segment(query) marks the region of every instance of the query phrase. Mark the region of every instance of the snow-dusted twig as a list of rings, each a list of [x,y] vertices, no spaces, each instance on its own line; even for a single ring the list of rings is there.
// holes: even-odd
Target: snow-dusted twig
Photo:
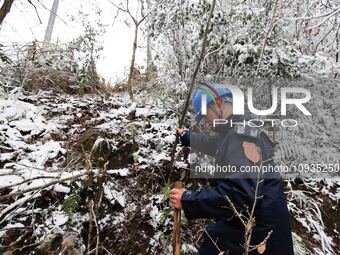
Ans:
[[[337,10],[333,12],[324,18],[322,21],[315,25],[306,29],[307,30],[311,30],[317,28],[321,26],[328,20],[333,16],[337,15],[340,11],[340,5]]]
[[[331,11],[318,15],[314,16],[308,16],[293,18],[286,18],[286,19],[294,21],[303,20],[309,20],[322,18],[327,16],[328,17],[330,15],[334,15],[334,13],[340,10],[340,5],[336,7],[334,7],[336,8],[331,10]]]
[[[316,53],[319,46],[328,36],[335,28],[335,26],[333,26],[318,42],[315,46],[314,53],[314,54]]]
[[[265,36],[261,50],[260,56],[257,67],[255,74],[255,76],[257,76],[260,69],[261,63],[263,56],[264,51],[266,46],[269,35],[273,27],[275,19],[276,11],[277,11],[278,1],[280,0],[276,0],[274,5],[273,12],[269,25],[267,32],[266,32]]]
[[[208,52],[207,53],[204,57],[204,61],[209,55],[214,54],[218,52],[226,45],[227,41],[228,40],[224,40],[224,41],[219,48],[213,50]]]
[[[23,181],[11,184],[7,186],[0,187],[0,189],[7,189],[12,188],[18,186],[19,186],[28,182],[30,182],[34,180],[41,179],[53,179],[56,177],[54,176],[36,176],[36,177],[23,180]]]
[[[52,185],[66,182],[67,181],[74,180],[78,178],[88,174],[89,173],[85,172],[77,175],[61,179],[52,181],[44,185],[39,186],[30,188],[25,190],[15,192],[0,196],[0,201],[24,194],[32,191],[41,190],[46,188]]]

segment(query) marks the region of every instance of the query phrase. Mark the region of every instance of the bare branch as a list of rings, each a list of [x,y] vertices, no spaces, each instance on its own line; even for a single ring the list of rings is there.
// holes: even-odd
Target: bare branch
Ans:
[[[293,21],[303,20],[307,20],[316,19],[322,18],[327,16],[332,15],[338,11],[339,11],[340,7],[340,6],[338,6],[336,7],[330,11],[316,16],[312,16],[292,18],[285,18]]]
[[[257,245],[255,245],[253,246],[252,244],[249,250],[250,251],[252,251],[259,248],[261,246],[265,244],[266,244],[266,243],[269,239],[271,236],[273,232],[273,230],[272,230],[268,232],[267,235],[263,241]]]
[[[36,176],[36,177],[28,179],[22,180],[24,181],[19,182],[6,186],[1,187],[0,189],[7,189],[12,188],[16,186],[19,186],[25,183],[30,182],[34,180],[41,179],[52,179],[56,177],[54,176]]]
[[[312,27],[307,28],[307,30],[311,30],[321,26],[322,25],[330,18],[340,12],[340,5],[337,10],[332,13],[325,18],[319,23],[316,25]]]
[[[42,24],[42,22],[40,16],[36,7],[31,1],[32,0],[27,0],[34,8],[37,16],[39,20],[40,24]]]
[[[126,0],[126,8],[123,7],[116,4],[110,0],[109,1],[110,3],[120,11],[127,13],[133,21],[136,26],[137,26],[138,22],[136,18],[131,14],[129,7],[129,0]]]
[[[143,16],[141,20],[137,22],[137,26],[138,26],[145,20],[148,15],[149,14],[145,15],[144,18]]]
[[[15,192],[0,196],[0,201],[16,196],[17,196],[33,191],[40,190],[44,189],[52,185],[66,182],[67,181],[74,180],[87,174],[89,174],[86,172],[84,173],[83,173],[69,177],[57,180],[52,181],[44,185],[39,186],[30,188],[25,190]]]
[[[243,218],[244,217],[235,207],[233,203],[227,195],[226,198],[231,207],[234,212],[234,213],[240,220],[244,227],[248,226],[247,225]]]
[[[317,51],[318,47],[322,42],[323,41],[324,41],[327,37],[335,28],[335,26],[333,26],[319,41],[316,45],[314,51],[314,55]]]
[[[243,211],[238,211],[227,195],[226,198],[232,209],[235,215],[237,216],[244,227],[244,245],[241,246],[244,248],[244,255],[248,255],[251,251],[256,249],[261,248],[265,250],[265,245],[267,241],[270,237],[273,231],[271,229],[268,233],[266,237],[260,244],[256,245],[251,245],[252,236],[254,225],[255,227],[256,220],[254,216],[255,210],[257,204],[257,200],[261,198],[262,196],[258,194],[259,189],[259,185],[263,182],[263,179],[260,179],[260,176],[263,163],[261,150],[260,152],[259,150],[260,156],[260,164],[255,166],[259,167],[258,168],[258,172],[257,175],[256,184],[254,192],[254,201],[253,201],[251,210],[249,213],[249,209],[246,205],[246,211],[248,214],[248,216],[246,216],[241,212]]]
[[[2,6],[1,5],[0,14],[0,26],[3,22],[3,21],[7,15],[10,11],[12,5],[14,1],[15,0],[5,0]]]
[[[110,1],[109,1],[113,6],[114,4],[114,8],[115,7],[119,10],[123,12],[127,12],[126,13],[128,12],[127,9],[125,9],[115,4],[114,2]]]
[[[276,0],[274,6],[272,17],[270,22],[269,25],[267,32],[266,32],[264,41],[262,47],[259,60],[255,74],[255,76],[257,76],[261,65],[261,63],[263,56],[264,50],[266,46],[269,35],[273,27],[274,22],[277,8],[278,2],[278,0]]]
[[[51,10],[48,8],[42,3],[41,4],[41,0],[37,0],[38,2],[43,8],[51,13],[52,12],[52,13],[56,15],[56,17],[60,20],[66,25],[70,26],[66,21],[59,16],[57,15],[58,14],[53,12],[51,11],[53,10]]]

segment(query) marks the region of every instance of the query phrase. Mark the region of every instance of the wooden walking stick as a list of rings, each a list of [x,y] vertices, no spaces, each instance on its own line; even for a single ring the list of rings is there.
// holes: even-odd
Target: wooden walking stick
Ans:
[[[211,18],[212,18],[216,2],[216,0],[213,0],[212,2],[210,11],[208,19],[205,28],[201,51],[195,67],[193,75],[189,84],[189,88],[188,92],[184,106],[183,111],[180,118],[178,128],[182,128],[189,105],[190,101],[191,94],[193,90],[195,83],[196,77],[198,73],[202,60],[204,57],[205,51],[207,44],[208,31],[210,26]],[[172,149],[170,156],[170,163],[169,165],[170,171],[168,179],[171,180],[172,175],[175,156],[176,148],[179,141],[179,135],[176,131],[176,138],[174,143]]]
[[[216,2],[216,0],[212,0],[211,7],[206,25],[203,39],[201,52],[194,71],[191,81],[189,85],[189,90],[186,99],[181,117],[179,121],[179,129],[183,126],[185,118],[189,105],[191,94],[194,88],[195,80],[199,70],[201,62],[204,57],[206,47],[207,43],[208,31],[210,26],[211,18],[212,18]],[[180,236],[181,214],[181,210],[175,208],[174,213],[174,218],[173,241],[173,255],[180,255],[180,247],[181,249],[180,240]],[[176,148],[179,141],[179,135],[180,134],[176,133],[176,137],[171,153],[171,158],[169,166],[170,166],[170,173],[168,179],[171,180],[173,170],[173,166],[175,157]],[[174,188],[181,189],[182,187],[181,182],[177,181],[175,184]]]
[[[180,255],[180,250],[181,246],[180,239],[180,235],[181,217],[181,210],[179,209],[175,209],[174,212],[173,221],[174,219],[173,236],[173,255]],[[175,182],[174,188],[179,189],[183,188],[182,187],[182,183],[180,181],[176,181],[178,182]]]

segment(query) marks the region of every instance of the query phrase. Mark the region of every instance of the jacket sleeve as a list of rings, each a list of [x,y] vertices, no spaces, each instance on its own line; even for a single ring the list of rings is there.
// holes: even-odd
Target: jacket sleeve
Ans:
[[[182,196],[182,205],[186,216],[191,219],[200,218],[229,218],[233,215],[233,211],[230,209],[230,205],[226,198],[227,195],[237,210],[243,210],[247,207],[250,208],[254,201],[255,197],[254,193],[257,181],[257,177],[251,174],[243,178],[240,176],[236,178],[228,178],[219,180],[215,186],[195,192],[189,191],[184,192]],[[223,154],[223,159],[220,160],[226,164],[236,166],[239,170],[241,166],[250,166],[251,162],[246,157],[243,150],[243,142],[246,140],[242,137],[237,135],[232,135],[228,141],[229,144],[227,149]]]
[[[189,146],[193,149],[208,155],[215,156],[218,140],[219,139],[218,135],[205,135],[193,132],[187,131],[186,129],[180,137],[182,145],[185,146]]]
[[[256,184],[256,179],[248,178],[246,179],[239,178],[235,179],[225,180],[219,181],[218,185],[198,191],[192,191],[188,190],[183,193],[181,200],[184,212],[187,218],[192,219],[205,218],[226,219],[231,218],[234,214],[226,197],[227,196],[238,211],[244,210],[246,207],[251,208],[255,198],[254,192]]]
[[[198,191],[192,191],[188,190],[183,193],[181,200],[183,209],[185,214],[187,218],[191,219],[204,218],[230,218],[234,213],[228,208],[226,208],[227,204],[226,196],[230,191],[230,186],[226,185],[220,185]]]

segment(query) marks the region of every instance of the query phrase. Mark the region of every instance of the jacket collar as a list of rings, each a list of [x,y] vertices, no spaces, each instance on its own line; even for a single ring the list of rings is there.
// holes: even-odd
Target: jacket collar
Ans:
[[[215,132],[220,134],[223,135],[227,134],[231,128],[232,129],[235,126],[237,122],[243,123],[243,122],[248,120],[250,119],[249,116],[243,115],[234,115],[232,114],[225,119],[228,121],[227,124],[221,124],[215,127],[214,130]],[[231,124],[232,122],[232,126]]]

